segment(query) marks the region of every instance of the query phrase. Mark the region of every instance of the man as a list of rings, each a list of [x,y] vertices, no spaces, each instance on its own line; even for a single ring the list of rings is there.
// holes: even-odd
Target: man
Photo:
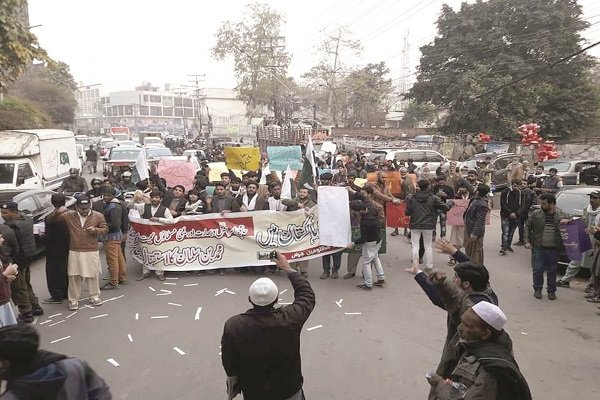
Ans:
[[[556,206],[556,197],[548,193],[543,193],[539,198],[540,209],[534,211],[531,215],[527,222],[525,230],[525,248],[532,249],[532,263],[534,296],[537,300],[542,298],[542,290],[544,282],[544,272],[546,272],[546,280],[548,296],[549,300],[556,300],[556,280],[558,260],[559,254],[562,247],[562,241],[560,231],[560,225],[569,222],[569,216]]]
[[[100,270],[100,260],[98,248],[98,237],[107,233],[108,229],[104,216],[99,212],[91,210],[91,202],[89,198],[82,196],[77,199],[76,206],[76,211],[70,211],[63,207],[53,211],[49,217],[51,221],[58,220],[64,221],[69,231],[70,239],[70,249],[68,259],[68,276],[69,284],[68,288],[69,310],[73,311],[79,308],[82,281],[86,282],[90,299],[89,303],[93,306],[99,306],[103,304],[100,298],[99,276]]]
[[[360,237],[354,241],[354,245],[362,245],[363,271],[362,270],[364,283],[356,287],[367,291],[371,290],[373,285],[380,287],[384,287],[385,281],[384,270],[378,255],[382,242],[379,219],[375,209],[367,206],[363,201],[352,201],[351,210],[360,213]],[[372,263],[375,268],[377,276],[377,281],[373,283],[372,272]]]
[[[41,301],[45,304],[61,304],[63,300],[68,299],[68,276],[67,272],[69,248],[69,230],[63,221],[46,216],[45,221],[46,268],[46,277],[47,285],[50,297]],[[55,210],[65,207],[66,199],[63,194],[56,193],[51,196],[51,202]]]
[[[519,246],[523,246],[525,242],[524,237],[524,227],[529,215],[529,212],[533,206],[537,204],[537,196],[535,192],[531,189],[528,186],[527,180],[523,179],[520,184],[520,188],[522,195],[522,213],[519,217],[518,225],[518,229],[519,241],[514,245]]]
[[[469,170],[467,174],[467,181],[473,188],[473,192],[480,183],[481,185],[481,181],[479,181],[479,179],[478,174],[476,170]]]
[[[103,240],[107,266],[111,275],[110,281],[100,288],[102,290],[118,289],[122,285],[127,285],[128,281],[126,265],[121,246],[123,235],[123,226],[122,228],[123,214],[126,211],[116,197],[116,190],[113,188],[104,188],[102,203],[103,203],[102,213],[108,226],[108,233],[103,236]]]
[[[399,172],[400,180],[399,178],[400,193],[396,196],[403,200],[415,193],[416,189],[416,183],[414,177],[415,175],[408,174],[408,169],[405,167],[400,167]],[[397,236],[399,233],[396,227],[391,234],[391,236]],[[404,231],[405,237],[408,233],[405,227]]]
[[[88,187],[87,183],[85,179],[79,175],[79,169],[75,168],[69,168],[69,177],[65,178],[56,192],[62,193],[68,195],[72,195],[75,193],[84,193],[88,191]]]
[[[76,400],[84,399],[89,400],[110,400],[112,396],[106,382],[83,360],[39,349],[40,339],[38,332],[31,326],[25,325],[0,327],[0,378],[7,381],[7,390],[0,397],[7,400],[31,399]]]
[[[487,196],[490,190],[487,185],[479,185],[475,192],[475,196],[470,201],[468,207],[463,216],[465,224],[464,241],[465,252],[472,261],[478,264],[484,264],[483,240],[485,233],[485,226],[487,215],[490,209]]]
[[[245,212],[252,211],[263,210],[267,207],[266,200],[257,194],[258,187],[258,183],[254,182],[248,182],[246,186],[246,190],[244,194],[235,198],[232,205],[232,211],[237,212]]]
[[[555,194],[563,187],[562,177],[557,176],[557,168],[550,168],[548,171],[548,178],[544,179],[542,184],[541,191],[542,193]]]
[[[244,194],[244,190],[240,187],[242,182],[240,178],[236,176],[235,176],[231,179],[230,183],[230,187],[227,194],[233,198],[235,198],[243,194]]]
[[[424,258],[425,268],[430,271],[433,267],[433,251],[432,247],[433,233],[438,217],[438,212],[447,212],[449,208],[439,197],[430,192],[430,182],[425,180],[421,180],[417,182],[419,191],[412,196],[407,200],[406,215],[411,217],[409,225],[411,232],[412,254],[412,259],[413,263],[418,262],[419,258],[419,242],[422,236],[424,248]]]
[[[503,329],[508,319],[499,307],[486,301],[481,301],[466,310],[462,315],[458,330],[461,340],[457,349],[462,353],[458,362],[448,379],[436,374],[427,377],[432,387],[431,400],[453,400],[458,398],[471,399],[497,399],[528,400],[532,399],[528,384],[520,371],[512,353],[511,339]]]
[[[407,170],[408,174],[415,174],[415,172],[418,168],[419,167],[415,164],[414,163],[413,159],[408,159],[407,162]]]
[[[224,183],[218,181],[215,185],[214,194],[210,199],[208,203],[210,208],[210,212],[215,213],[219,213],[223,214],[231,211],[233,206],[233,198],[227,195],[227,189]]]
[[[229,190],[231,182],[231,177],[229,173],[230,172],[224,172],[220,174],[221,181],[227,190]]]
[[[172,195],[168,207],[170,211],[173,218],[179,217],[184,210],[186,202],[185,196],[185,187],[182,185],[175,185],[171,191]]]
[[[521,180],[514,179],[509,186],[502,191],[500,199],[501,207],[500,213],[501,219],[501,230],[502,234],[501,239],[501,248],[499,254],[505,256],[507,251],[514,252],[511,246],[515,230],[518,229],[519,219],[522,218],[525,211],[523,208],[524,204],[523,199],[523,195],[521,191]]]
[[[272,182],[269,186],[269,191],[271,195],[267,198],[267,207],[266,209],[274,211],[287,211],[287,206],[285,205],[281,196],[282,192],[282,187],[281,183],[277,182]]]
[[[139,213],[141,218],[160,223],[165,224],[173,223],[173,218],[169,209],[162,204],[163,200],[163,193],[157,190],[155,190],[150,193],[150,204],[145,203],[142,196],[138,194],[134,197],[134,207]],[[135,280],[140,281],[150,276],[150,270],[146,265],[142,265],[142,273]],[[161,281],[165,281],[164,270],[158,269],[155,271],[157,279]]]
[[[274,282],[268,278],[260,278],[251,285],[249,291],[249,301],[254,307],[242,314],[230,318],[225,324],[221,341],[223,366],[227,375],[230,398],[237,392],[241,391],[245,400],[301,400],[305,399],[302,388],[303,380],[301,369],[300,348],[300,334],[305,323],[315,306],[315,295],[308,281],[290,267],[284,256],[278,253],[275,262],[278,268],[286,272],[294,290],[294,301],[292,305],[276,308],[279,292]]]
[[[92,189],[91,189],[86,192],[86,196],[90,198],[93,202],[97,201],[102,195],[102,191],[104,187],[104,183],[101,179],[97,178],[92,178],[91,183]]]
[[[528,187],[534,191],[537,195],[541,194],[544,180],[547,177],[544,173],[544,167],[542,164],[538,164],[535,169],[535,173],[527,177],[527,181]]]
[[[137,189],[136,185],[132,182],[132,174],[130,171],[127,171],[123,172],[120,179],[117,183],[115,188],[122,192],[132,192],[136,190],[138,190]]]
[[[36,245],[33,230],[33,221],[29,216],[19,213],[17,203],[10,201],[0,204],[1,215],[4,220],[6,225],[14,232],[18,246],[17,252],[11,255],[14,263],[18,265],[19,269],[18,278],[11,283],[12,296],[12,300],[17,306],[19,310],[18,320],[22,323],[29,323],[33,322],[34,316],[41,316],[44,312],[40,305],[31,285],[30,267],[33,255],[36,249]]]
[[[308,188],[304,187],[299,187],[298,192],[296,200],[297,203],[299,208],[310,209],[316,205],[316,204],[310,197],[310,192]]]
[[[395,204],[400,204],[401,200],[392,196],[390,192],[388,183],[387,182],[387,173],[380,171],[377,174],[377,180],[374,182],[370,182],[365,185],[365,189],[370,188],[373,190],[370,196],[371,199],[379,203],[382,207],[385,214],[385,205],[387,202],[391,202]],[[398,231],[396,228],[392,233],[393,236],[398,235]]]
[[[586,232],[590,237],[591,244],[595,242],[594,236],[595,230],[600,213],[600,189],[588,194],[589,198],[589,205],[583,209],[583,214],[582,219],[586,226]],[[588,254],[586,253],[594,251],[590,250],[584,253],[581,261],[571,261],[568,266],[563,276],[557,282],[557,286],[566,288],[570,287],[570,283],[581,269],[583,258]],[[590,281],[585,289],[585,293],[591,293],[593,289],[593,277],[591,277]]]
[[[97,168],[98,156],[97,152],[94,150],[94,146],[90,145],[88,151],[87,149],[85,153],[86,161],[86,167],[87,167],[90,174],[95,173],[97,172]]]
[[[516,158],[513,158],[510,165],[508,166],[507,171],[507,180],[510,185],[513,181],[517,180],[521,181],[524,177],[525,178],[523,166],[519,161],[519,158],[515,157]]]
[[[341,261],[343,250],[332,254],[322,256],[322,264],[323,272],[320,277],[320,279],[326,279],[331,276],[332,279],[337,279],[339,276],[339,270],[341,266]],[[321,186],[332,186],[332,182],[333,176],[331,173],[327,172],[320,175]],[[347,201],[346,197],[343,201]]]

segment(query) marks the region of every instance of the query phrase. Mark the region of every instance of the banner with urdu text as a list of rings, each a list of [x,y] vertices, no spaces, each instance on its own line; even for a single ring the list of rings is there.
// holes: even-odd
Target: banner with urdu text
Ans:
[[[263,211],[178,217],[173,224],[163,224],[145,219],[130,217],[131,227],[129,232],[128,243],[133,257],[139,262],[151,269],[159,268],[168,271],[181,271],[239,267],[273,265],[269,260],[262,259],[269,251],[276,250],[283,254],[290,262],[306,260],[340,251],[340,248],[319,245],[318,210],[316,206],[311,209],[286,212]]]

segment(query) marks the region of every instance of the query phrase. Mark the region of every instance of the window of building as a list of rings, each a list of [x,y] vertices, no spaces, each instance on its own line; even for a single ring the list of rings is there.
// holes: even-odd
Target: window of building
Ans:
[[[145,116],[149,115],[149,107],[147,106],[140,106],[139,109],[139,115],[141,115]]]
[[[183,110],[179,107],[175,107],[174,112],[175,112],[175,116],[180,117],[182,117],[183,116],[182,111]]]
[[[191,108],[184,108],[184,113],[185,117],[193,117],[194,115],[193,109]]]
[[[163,116],[173,116],[173,108],[171,107],[163,107]]]
[[[184,101],[184,107],[188,107],[191,108],[193,107],[193,103],[192,99],[188,98],[183,99]]]
[[[173,105],[173,97],[163,96],[163,106],[166,107],[172,107]]]
[[[149,102],[149,96],[147,95],[143,95],[143,100],[145,103]]]
[[[182,105],[182,98],[178,97],[175,97],[174,100],[174,105],[177,107],[181,107]]]
[[[128,106],[124,106],[124,115],[133,115],[133,107],[130,105],[126,105]]]
[[[150,106],[150,115],[153,116],[162,116],[162,108],[160,107],[156,107],[152,106],[151,108]]]
[[[154,95],[150,95],[150,102],[153,103],[161,103],[162,101],[161,96]]]

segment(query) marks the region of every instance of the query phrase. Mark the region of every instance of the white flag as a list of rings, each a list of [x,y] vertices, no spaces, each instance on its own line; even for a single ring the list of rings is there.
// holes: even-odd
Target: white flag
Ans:
[[[286,198],[290,199],[292,194],[291,179],[293,179],[292,174],[289,164],[288,165],[285,174],[282,186],[281,197],[282,198]]]
[[[314,156],[314,148],[311,135],[308,135],[308,142],[306,148],[306,152],[305,154],[308,161],[311,166],[311,171],[313,178],[313,182],[314,184],[314,179],[316,172],[316,168]]]
[[[149,178],[148,170],[148,166],[145,154],[145,150],[141,149],[139,153],[135,164],[135,168],[137,169],[140,180],[141,181],[142,181]]]

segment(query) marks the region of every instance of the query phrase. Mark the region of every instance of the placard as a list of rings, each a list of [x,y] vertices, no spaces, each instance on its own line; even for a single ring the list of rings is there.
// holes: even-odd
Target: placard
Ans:
[[[224,150],[227,168],[236,170],[252,171],[256,171],[261,168],[260,155],[260,149],[257,147],[225,147]]]
[[[303,162],[301,148],[300,146],[268,146],[267,150],[269,161],[269,167],[271,171],[285,171],[289,164],[291,170],[302,170],[303,166]]]

